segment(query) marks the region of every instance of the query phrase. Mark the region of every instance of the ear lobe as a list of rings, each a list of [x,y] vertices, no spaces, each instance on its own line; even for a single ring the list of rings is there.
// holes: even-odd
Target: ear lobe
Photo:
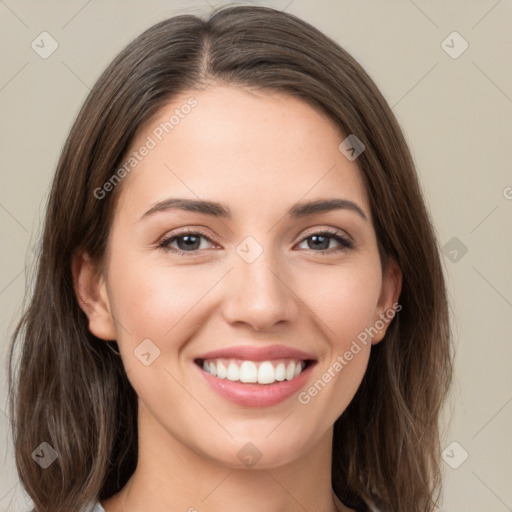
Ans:
[[[81,308],[87,316],[89,321],[89,328],[90,332],[99,338],[105,340],[117,340],[117,334],[110,308],[109,299],[105,281],[103,276],[94,264],[89,255],[85,252],[81,252],[73,254],[72,263],[72,273],[75,293],[79,304]]]
[[[378,305],[374,321],[374,325],[378,332],[372,339],[372,344],[376,344],[384,338],[385,334],[395,315],[401,308],[398,304],[398,300],[401,292],[402,284],[402,272],[395,259],[390,258],[387,268],[382,280],[381,294],[379,298]]]

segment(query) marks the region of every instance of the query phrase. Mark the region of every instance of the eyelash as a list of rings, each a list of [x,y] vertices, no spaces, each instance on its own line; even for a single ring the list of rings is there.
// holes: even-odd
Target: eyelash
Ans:
[[[312,233],[302,239],[299,244],[314,236],[326,236],[335,240],[340,243],[342,247],[334,251],[330,249],[322,250],[314,250],[310,249],[306,252],[318,254],[331,254],[353,248],[354,244],[347,238],[342,235],[338,232],[327,228],[321,231]],[[206,234],[199,230],[189,230],[177,234],[175,233],[163,239],[158,245],[158,247],[166,251],[172,252],[184,256],[192,256],[197,255],[198,249],[191,251],[183,251],[179,249],[169,247],[169,244],[179,238],[190,235],[200,235],[211,242],[215,242]]]

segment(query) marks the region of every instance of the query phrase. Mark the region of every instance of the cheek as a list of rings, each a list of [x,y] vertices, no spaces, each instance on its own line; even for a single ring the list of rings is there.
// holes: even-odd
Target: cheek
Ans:
[[[117,323],[118,343],[126,373],[140,397],[148,400],[155,389],[167,388],[170,393],[179,396],[182,391],[171,376],[181,381],[189,342],[204,325],[206,319],[215,309],[217,302],[213,305],[212,298],[226,270],[223,266],[190,265],[168,262],[165,257],[142,254],[138,251],[117,250],[110,259],[108,276],[110,304]]]
[[[179,400],[183,402],[182,390],[172,376],[182,379],[178,374],[179,357],[182,350],[201,324],[196,320],[201,313],[202,299],[220,278],[216,275],[205,275],[184,266],[174,268],[164,267],[161,263],[156,264],[141,257],[135,253],[129,254],[125,252],[123,258],[110,261],[109,280],[111,307],[117,323],[118,343],[125,370],[131,383],[139,396],[145,403],[151,404],[157,394],[165,393],[169,401]]]
[[[371,257],[347,263],[340,263],[337,267],[333,266],[317,270],[312,280],[310,275],[305,279],[301,279],[301,288],[299,294],[312,311],[315,321],[330,344],[333,358],[338,352],[344,352],[353,340],[373,322],[379,298],[382,280],[379,261]]]
[[[215,282],[216,276],[212,275],[204,276],[200,272],[178,267],[172,269],[146,261],[143,265],[134,259],[125,259],[122,265],[113,265],[113,270],[109,275],[109,281],[113,292],[111,304],[118,321],[126,328],[119,333],[123,338],[128,330],[133,341],[149,338],[158,343],[165,339],[167,344],[172,339],[176,338],[175,331],[180,330],[189,320],[188,315],[194,315],[194,309]]]
[[[315,371],[316,379],[298,395],[298,401],[308,410],[323,411],[321,415],[311,415],[320,418],[325,427],[332,424],[346,408],[356,393],[367,367],[371,346],[371,339],[365,330],[373,325],[380,291],[381,281],[380,263],[378,259],[369,258],[354,265],[340,265],[336,270],[332,268],[315,274],[314,288],[309,283],[309,290],[315,290],[307,295],[302,290],[302,296],[309,297],[308,305],[314,313],[315,322],[327,343],[326,355],[319,363]]]

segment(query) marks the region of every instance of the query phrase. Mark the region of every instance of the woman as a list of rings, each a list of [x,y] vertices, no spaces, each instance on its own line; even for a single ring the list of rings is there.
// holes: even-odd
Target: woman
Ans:
[[[94,86],[71,131],[59,161],[48,206],[36,284],[29,308],[14,333],[10,369],[11,410],[16,458],[20,478],[38,512],[205,510],[434,511],[440,490],[438,417],[451,379],[449,314],[438,246],[411,157],[396,119],[372,80],[347,52],[313,27],[291,15],[270,8],[241,6],[221,9],[206,20],[187,15],[168,19],[148,29],[117,56]],[[16,340],[22,341],[19,372],[14,372],[13,353]]]

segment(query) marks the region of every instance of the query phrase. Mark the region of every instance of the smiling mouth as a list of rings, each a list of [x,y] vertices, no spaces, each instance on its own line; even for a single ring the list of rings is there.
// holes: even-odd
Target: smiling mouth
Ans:
[[[305,369],[314,364],[314,360],[304,360],[289,358],[261,361],[255,361],[236,359],[217,358],[215,359],[195,359],[194,362],[205,372],[217,378],[240,383],[269,385],[285,381],[291,381],[298,377]]]

